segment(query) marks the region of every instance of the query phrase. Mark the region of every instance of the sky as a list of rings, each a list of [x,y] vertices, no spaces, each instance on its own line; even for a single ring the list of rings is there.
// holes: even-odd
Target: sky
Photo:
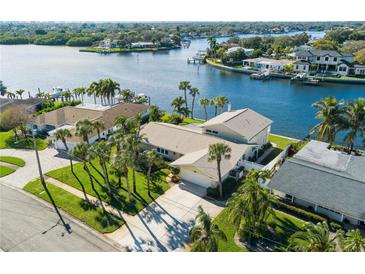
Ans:
[[[304,0],[300,1],[296,0],[197,0],[81,0],[1,0],[0,15],[0,21],[365,21],[365,0]]]

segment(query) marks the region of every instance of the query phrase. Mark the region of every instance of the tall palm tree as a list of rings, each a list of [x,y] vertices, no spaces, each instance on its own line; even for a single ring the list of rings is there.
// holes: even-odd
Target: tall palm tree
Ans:
[[[302,230],[294,233],[288,240],[289,244],[288,249],[293,251],[308,252],[326,252],[335,251],[336,245],[335,243],[336,237],[332,237],[331,239],[329,230],[328,226],[326,222],[322,222],[317,224],[309,223],[304,224]]]
[[[194,118],[193,112],[194,110],[195,101],[196,95],[197,97],[200,93],[198,88],[192,87],[190,90],[189,94],[192,96],[192,101],[191,114],[191,118]]]
[[[185,102],[185,106],[188,110],[187,92],[187,90],[191,89],[191,85],[189,81],[181,81],[178,86],[179,90],[185,91],[184,92],[184,98]]]
[[[203,106],[205,114],[205,118],[206,122],[208,120],[207,107],[208,106],[210,105],[210,100],[206,98],[201,98],[199,102],[201,106]]]
[[[71,95],[72,95],[70,91],[66,90],[68,91],[64,91],[63,90],[62,95],[66,100],[66,101],[70,101],[71,99]]]
[[[86,119],[85,119],[78,121],[76,124],[76,136],[78,136],[82,137],[83,141],[85,142],[90,146],[89,138],[89,134],[92,133],[93,129],[93,124],[90,120]]]
[[[120,90],[119,94],[121,97],[124,103],[125,102],[130,102],[134,99],[135,95],[135,93],[129,89],[122,89],[124,90]]]
[[[105,128],[104,122],[97,120],[92,123],[93,129],[95,129],[97,132],[98,137],[98,141],[100,141],[101,137],[101,135],[100,135],[102,130],[106,129]]]
[[[222,159],[229,160],[231,156],[231,149],[227,144],[223,143],[215,143],[217,144],[213,144],[209,145],[208,158],[208,162],[216,161],[217,165],[218,176],[219,188],[220,197],[223,198],[223,191],[221,173],[221,163]]]
[[[72,137],[72,136],[71,132],[67,129],[66,128],[62,129],[62,128],[55,132],[54,136],[56,140],[61,140],[64,146],[66,151],[68,152],[69,151],[69,147],[68,149],[66,138],[68,138]]]
[[[242,240],[250,242],[252,239],[257,238],[264,232],[267,227],[267,220],[273,213],[271,198],[268,190],[261,187],[258,180],[267,178],[265,173],[250,171],[247,175],[244,183],[232,197],[227,204],[229,214],[229,218],[239,233]]]
[[[212,51],[214,59],[215,57],[216,59],[216,54],[217,50],[219,47],[219,46],[216,39],[213,37],[209,37],[208,40],[209,46],[211,51]]]
[[[77,99],[78,97],[81,98],[81,103],[84,104],[84,95],[87,94],[87,91],[85,87],[77,87],[79,88],[75,88],[73,91],[74,94]]]
[[[224,232],[219,228],[217,224],[213,223],[210,215],[205,212],[201,206],[198,207],[198,213],[196,217],[196,223],[192,229],[188,232],[193,243],[191,251],[204,252],[218,252],[218,243],[220,239],[227,242],[227,238]]]
[[[24,99],[22,97],[22,94],[26,91],[22,89],[19,89],[14,92],[18,95],[19,95],[20,99]]]
[[[112,80],[112,79],[109,78],[104,80],[104,86],[106,94],[109,104],[110,105],[114,103],[114,100],[116,93],[120,91],[120,84],[117,82]]]
[[[157,162],[161,161],[161,157],[159,156],[155,150],[148,150],[150,151],[145,151],[143,155],[145,160],[147,164],[147,183],[148,195],[151,196],[150,188],[151,174],[152,169],[153,165],[159,163]]]
[[[12,92],[8,91],[7,93],[6,91],[7,98],[11,99],[15,99],[16,97],[16,95]]]
[[[215,113],[214,111],[214,116],[217,116],[218,110],[218,106],[219,102],[218,101],[218,97],[215,97],[210,100],[210,105],[214,107]]]
[[[7,87],[2,83],[4,82],[0,80],[0,95],[3,96],[7,93]]]
[[[353,150],[355,141],[357,136],[365,132],[365,99],[359,98],[354,101],[351,100],[345,108],[342,116],[341,117],[341,124],[339,128],[349,130],[344,139],[344,140],[349,149],[349,154]]]
[[[94,100],[94,104],[96,105],[96,98],[98,91],[100,88],[100,87],[99,83],[94,81],[90,85],[87,89],[87,95],[89,96],[93,96]]]
[[[187,102],[182,98],[184,97],[179,96],[172,101],[171,106],[172,106],[174,111],[177,113],[183,118],[186,113],[187,107],[186,109],[183,105]]]
[[[108,190],[108,192],[110,196],[112,195],[112,191],[110,183],[108,174],[107,163],[109,163],[111,158],[111,147],[108,143],[104,141],[100,141],[92,146],[90,150],[90,154],[94,156],[94,158],[98,158],[100,166],[102,167],[102,169],[104,180]]]
[[[342,110],[343,100],[338,101],[333,97],[326,97],[314,103],[312,106],[318,110],[316,114],[317,119],[321,120],[321,122],[311,129],[310,134],[317,132],[316,139],[321,141],[328,142],[332,145],[335,140],[338,129],[338,124]]]
[[[229,103],[229,101],[227,97],[223,96],[219,96],[218,98],[217,96],[217,104],[218,108],[222,109],[221,110],[221,114],[224,110],[224,106]]]
[[[129,202],[133,201],[133,197],[131,194],[129,179],[129,168],[133,163],[132,155],[130,151],[128,150],[123,150],[116,154],[113,163],[114,167],[115,167],[121,170],[125,177],[127,188],[128,198]]]
[[[355,229],[357,230],[351,230],[347,231],[343,237],[340,237],[340,243],[343,250],[343,251],[348,252],[365,252],[365,237],[363,237],[359,229]]]

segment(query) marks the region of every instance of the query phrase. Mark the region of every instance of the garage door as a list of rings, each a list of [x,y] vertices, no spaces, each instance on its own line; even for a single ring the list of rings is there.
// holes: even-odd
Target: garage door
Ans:
[[[213,184],[211,180],[207,177],[201,174],[188,170],[181,168],[180,173],[179,175],[182,181],[187,181],[201,186],[206,188],[212,186]]]

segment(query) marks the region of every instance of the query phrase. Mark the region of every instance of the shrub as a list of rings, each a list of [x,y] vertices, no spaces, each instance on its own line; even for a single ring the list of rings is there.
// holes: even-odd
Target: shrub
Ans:
[[[183,122],[183,120],[179,115],[175,114],[171,114],[168,118],[168,123],[174,124],[177,125]]]
[[[329,225],[330,229],[334,232],[338,231],[336,230],[340,230],[342,229],[342,225],[336,222],[332,221],[329,223]]]

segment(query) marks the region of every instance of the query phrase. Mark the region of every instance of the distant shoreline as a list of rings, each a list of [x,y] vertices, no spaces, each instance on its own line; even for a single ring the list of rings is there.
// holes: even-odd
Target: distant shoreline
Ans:
[[[175,49],[179,49],[182,47],[175,46],[173,47],[167,47],[147,48],[100,48],[94,47],[80,48],[79,51],[82,52],[89,52],[105,54],[116,53],[120,53],[139,52],[153,52],[171,50]]]

